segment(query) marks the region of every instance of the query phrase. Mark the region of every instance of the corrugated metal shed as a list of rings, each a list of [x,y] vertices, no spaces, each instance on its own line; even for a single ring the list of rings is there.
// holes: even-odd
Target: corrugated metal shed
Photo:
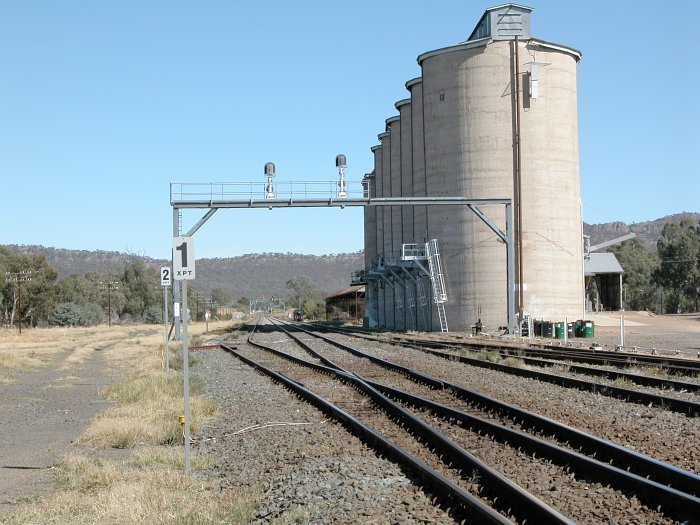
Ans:
[[[591,253],[590,256],[584,259],[584,276],[590,276],[602,274],[622,274],[624,271],[613,253]]]
[[[339,290],[326,297],[326,300],[335,298],[347,295],[352,295],[353,297],[357,293],[365,293],[365,285],[354,285],[349,287]]]

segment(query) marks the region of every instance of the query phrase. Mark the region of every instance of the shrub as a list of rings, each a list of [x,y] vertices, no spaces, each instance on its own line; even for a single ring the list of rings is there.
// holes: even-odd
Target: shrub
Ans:
[[[163,321],[163,312],[161,307],[155,305],[150,307],[145,311],[144,316],[144,322],[150,324],[161,324]]]
[[[59,303],[51,314],[50,321],[51,325],[64,326],[90,326],[98,324],[104,319],[104,313],[102,309],[99,305],[93,303],[79,304],[72,302]]]
[[[74,326],[78,324],[80,319],[80,306],[75,303],[59,303],[56,307],[51,315],[50,322],[55,325],[62,326]]]

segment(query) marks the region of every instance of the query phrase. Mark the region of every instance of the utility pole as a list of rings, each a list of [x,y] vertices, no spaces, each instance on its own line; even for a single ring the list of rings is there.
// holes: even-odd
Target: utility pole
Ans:
[[[114,290],[118,290],[119,286],[119,281],[110,281],[105,283],[100,282],[101,287],[101,291],[105,292],[106,290],[108,297],[108,326],[112,327],[111,326],[111,292]]]
[[[18,303],[17,313],[19,333],[21,336],[22,330],[22,323],[21,319],[22,315],[21,302],[21,283],[32,281],[32,271],[21,271],[19,272],[5,272],[6,278],[9,282],[13,282],[17,285],[17,289]]]

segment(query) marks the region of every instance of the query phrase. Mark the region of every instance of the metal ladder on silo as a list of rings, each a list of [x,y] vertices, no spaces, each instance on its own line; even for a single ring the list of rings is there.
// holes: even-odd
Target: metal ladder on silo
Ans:
[[[438,313],[441,328],[441,332],[448,332],[447,322],[444,304],[447,302],[447,297],[444,280],[444,276],[442,271],[439,252],[437,243],[437,239],[433,239],[426,243],[426,255],[428,260],[431,282],[433,287],[434,299]]]

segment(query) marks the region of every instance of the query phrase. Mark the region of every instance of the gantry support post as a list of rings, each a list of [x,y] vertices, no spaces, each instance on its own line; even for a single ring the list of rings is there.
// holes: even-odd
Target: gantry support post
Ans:
[[[213,214],[215,210],[222,208],[268,208],[313,207],[336,207],[365,206],[369,207],[398,206],[466,205],[506,244],[507,294],[507,326],[510,333],[516,333],[517,329],[515,299],[515,262],[516,248],[514,242],[513,215],[513,201],[507,198],[471,199],[464,197],[392,197],[370,198],[364,190],[361,198],[351,197],[348,189],[348,198],[338,198],[334,196],[309,198],[305,196],[301,198],[295,198],[291,195],[287,198],[262,198],[228,199],[223,197],[226,193],[222,191],[222,199],[214,200],[212,196],[208,199],[200,199],[201,194],[195,191],[190,194],[182,191],[175,193],[171,183],[171,204],[173,208],[173,237],[179,236],[180,230],[179,212],[183,209],[208,209],[206,215],[189,231],[188,236],[198,230]],[[505,205],[505,232],[479,209],[479,205]],[[392,288],[396,285],[381,272],[377,272],[380,280]],[[180,292],[176,281],[173,286],[173,301],[179,301]],[[430,275],[426,268],[416,260],[416,264],[424,274]],[[189,199],[182,198],[190,195],[197,198]],[[180,325],[176,322],[177,333]]]

